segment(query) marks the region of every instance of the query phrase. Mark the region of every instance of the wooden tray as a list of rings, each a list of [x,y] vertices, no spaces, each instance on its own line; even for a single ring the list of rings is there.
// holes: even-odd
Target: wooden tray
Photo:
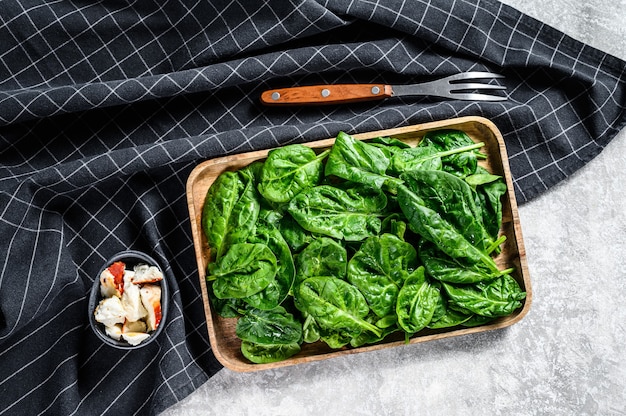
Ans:
[[[232,370],[241,372],[262,370],[326,359],[346,354],[358,353],[405,345],[403,334],[392,335],[380,343],[356,348],[346,347],[335,351],[321,341],[311,344],[303,344],[301,352],[285,361],[266,364],[254,364],[245,359],[240,350],[240,341],[235,334],[236,318],[225,319],[213,312],[209,301],[205,276],[208,259],[208,246],[201,229],[201,214],[207,190],[220,173],[227,170],[237,170],[256,160],[265,158],[269,150],[264,150],[212,159],[199,164],[191,173],[187,183],[187,197],[200,282],[204,304],[209,338],[214,354],[221,364]],[[368,139],[383,136],[398,138],[412,145],[416,144],[426,132],[441,129],[455,129],[464,131],[476,142],[484,142],[485,146],[481,150],[488,155],[488,160],[480,163],[495,174],[504,176],[508,189],[506,196],[503,200],[503,217],[502,232],[508,238],[495,262],[502,268],[514,267],[515,271],[512,275],[527,294],[523,306],[511,315],[496,320],[487,325],[470,328],[455,327],[438,330],[424,329],[411,339],[409,343],[415,343],[503,328],[518,322],[526,315],[530,307],[532,294],[522,236],[506,151],[501,134],[493,123],[482,117],[465,117],[353,135],[357,139]],[[334,143],[334,138],[305,144],[313,148],[328,148]]]

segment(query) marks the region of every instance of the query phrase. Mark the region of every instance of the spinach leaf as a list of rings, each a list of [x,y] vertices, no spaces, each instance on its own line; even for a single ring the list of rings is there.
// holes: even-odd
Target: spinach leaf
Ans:
[[[406,223],[403,216],[397,212],[385,217],[382,221],[381,228],[381,232],[386,233],[392,234],[404,240],[407,227]]]
[[[450,300],[456,305],[475,314],[491,318],[509,315],[517,309],[522,306],[521,301],[525,299],[526,293],[522,291],[516,280],[509,275],[504,275],[499,278],[491,282],[486,283],[482,282],[471,285],[456,285],[443,282],[443,286]]]
[[[303,329],[303,341],[307,343],[313,343],[319,341],[321,336],[320,333],[320,328],[316,321],[310,314],[303,312],[302,314],[304,318],[303,326],[302,331]]]
[[[418,146],[432,146],[440,151],[447,151],[467,146],[473,146],[474,142],[464,131],[449,129],[433,130],[425,134]],[[485,155],[475,149],[469,152],[455,153],[448,155],[442,157],[442,166],[443,170],[452,174],[462,177],[473,174],[477,167],[477,163],[478,159],[486,159]]]
[[[493,321],[495,318],[477,315],[473,315],[467,320],[460,324],[465,327],[473,327],[487,324]]]
[[[397,152],[392,156],[389,171],[395,175],[400,175],[401,173],[413,170],[442,170],[442,165],[441,158],[437,149],[432,146],[426,146],[422,147],[416,147]]]
[[[380,317],[386,316],[394,310],[398,293],[409,273],[416,267],[417,255],[414,247],[392,234],[384,234],[380,236],[369,237],[351,259],[348,264],[348,281],[359,289],[364,296],[373,312]]]
[[[446,305],[447,303],[447,299],[445,299],[441,289],[441,285],[438,281],[431,282],[432,286],[436,288],[438,295],[435,304],[433,315],[431,319],[431,323],[439,319],[445,315],[447,309]],[[425,269],[425,275],[428,279],[430,277]]]
[[[301,281],[309,277],[320,276],[332,276],[345,280],[347,267],[347,252],[345,247],[333,239],[325,237],[321,237],[314,240],[296,256],[297,272],[297,280]]]
[[[267,245],[269,249],[273,252],[277,260],[277,268],[275,277],[265,289],[246,298],[245,299],[247,303],[256,308],[268,310],[274,308],[283,302],[287,297],[290,292],[295,279],[296,270],[293,258],[289,247],[278,229],[268,222],[259,220],[256,229],[256,234],[248,241],[252,243],[261,243]]]
[[[343,347],[350,343],[353,338],[353,334],[351,332],[343,330],[334,330],[321,327],[320,330],[320,340],[326,343],[330,348],[334,349],[338,349]]]
[[[384,137],[376,137],[365,142],[380,149],[390,161],[394,153],[411,147],[406,143],[396,138]]]
[[[209,296],[211,304],[213,308],[219,316],[226,318],[235,318],[240,316],[244,313],[248,306],[244,300],[240,298],[232,298],[220,299],[215,296],[212,287],[209,287]]]
[[[311,235],[311,233],[304,229],[294,220],[292,216],[284,212],[277,210],[263,210],[259,216],[259,221],[263,220],[268,222],[279,230],[292,253],[296,253],[302,250],[302,249],[316,238]]]
[[[258,344],[246,341],[242,341],[241,350],[244,357],[256,364],[261,364],[277,362],[285,360],[295,355],[300,352],[301,348],[298,343],[286,344]]]
[[[483,185],[502,179],[502,177],[498,175],[494,175],[488,172],[486,169],[479,166],[474,174],[468,176],[464,178],[467,183],[474,188]]]
[[[394,149],[393,151],[399,149],[403,149],[410,148],[410,145],[403,141],[399,139],[391,137],[377,137],[367,141],[367,143],[376,145],[381,148],[390,148]]]
[[[289,204],[288,211],[301,227],[311,232],[325,235],[338,239],[343,239],[351,241],[359,241],[369,236],[374,235],[380,232],[382,215],[387,203],[387,199],[384,193],[380,190],[364,186],[359,186],[345,190],[340,189],[327,185],[321,185],[316,187],[305,190],[293,198]]]
[[[462,284],[475,283],[481,281],[488,281],[493,280],[505,273],[509,273],[513,270],[509,269],[502,271],[495,271],[487,267],[482,263],[466,264],[451,258],[441,251],[433,244],[426,241],[421,241],[419,248],[419,257],[425,268],[429,276],[441,281],[452,283]]]
[[[358,289],[345,281],[333,277],[321,276],[307,278],[293,291],[297,308],[311,315],[322,329],[330,330],[336,332],[348,332],[353,337],[364,331],[370,331],[377,335],[381,335],[381,330],[363,319],[369,313],[369,308],[365,299]]]
[[[493,175],[489,173],[483,168],[479,168],[477,173],[465,178],[466,182],[475,188],[479,202],[482,208],[483,216],[483,221],[485,228],[492,238],[496,239],[502,224],[502,196],[506,194],[507,188],[505,181],[501,176]]]
[[[407,278],[398,295],[396,309],[399,327],[408,334],[413,334],[423,329],[430,323],[437,306],[439,295],[439,290],[428,282],[425,276],[425,271],[423,267],[419,267]]]
[[[306,230],[290,215],[285,215],[282,221],[278,224],[278,228],[292,251],[297,252],[301,251],[305,246],[309,244],[315,239],[310,232]]]
[[[369,331],[365,331],[350,340],[350,345],[353,347],[359,347],[368,344],[372,344],[381,341],[389,335],[400,330],[399,329],[397,323],[397,317],[394,310],[394,312],[380,319],[376,314],[371,314],[366,317],[367,321],[372,323],[376,326],[381,329],[381,335],[377,335]]]
[[[210,251],[211,260],[219,259],[232,244],[244,242],[252,231],[260,210],[260,202],[255,190],[254,179],[249,171],[244,170],[237,172],[227,171],[219,175],[208,191],[204,203],[201,220],[202,228],[207,240]]]
[[[393,190],[401,182],[396,178],[386,175],[390,160],[383,150],[378,147],[354,138],[344,132],[340,132],[337,137],[326,162],[325,171],[326,176],[333,175],[350,181],[367,185],[380,189],[385,185]]]
[[[481,263],[493,272],[499,273],[499,270],[493,258],[470,243],[454,226],[444,219],[440,213],[426,206],[423,199],[416,195],[412,190],[405,186],[401,186],[398,190],[398,201],[401,208],[408,220],[411,230],[423,237],[425,239],[434,243],[442,252],[455,259],[460,259],[468,264]]]
[[[215,263],[209,263],[207,281],[213,281],[212,287],[215,296],[221,299],[230,298],[244,298],[255,294],[266,288],[275,278],[277,267],[277,261],[275,256],[268,246],[263,244],[239,243],[234,245]]]
[[[236,335],[242,340],[257,344],[274,344],[272,345],[298,343],[302,341],[302,325],[292,314],[288,313],[284,307],[279,306],[270,310],[262,310],[254,308],[249,309],[237,322],[236,329]]]
[[[481,209],[477,205],[474,191],[466,182],[451,174],[441,171],[412,171],[401,175],[406,185],[415,195],[421,199],[426,207],[438,212],[444,220],[453,225],[459,233],[473,245],[481,250],[485,251],[495,242],[485,228],[483,222]]]
[[[445,314],[438,318],[433,320],[429,323],[427,327],[431,329],[439,329],[452,327],[456,326],[461,325],[469,321],[474,315],[467,315],[452,309],[446,309]]]
[[[323,160],[330,151],[325,151],[318,155],[309,147],[299,144],[294,144],[271,150],[263,166],[258,189],[262,196],[269,201],[277,203],[283,203],[287,202],[304,189],[318,185],[322,177],[323,171]]]
[[[482,147],[485,143],[473,143],[466,146],[458,147],[447,150],[442,150],[432,145],[426,146],[418,146],[413,148],[403,149],[394,153],[391,159],[389,170],[391,174],[399,175],[404,172],[415,170],[443,170],[443,164],[442,159],[449,156],[466,152],[473,156],[472,150]]]

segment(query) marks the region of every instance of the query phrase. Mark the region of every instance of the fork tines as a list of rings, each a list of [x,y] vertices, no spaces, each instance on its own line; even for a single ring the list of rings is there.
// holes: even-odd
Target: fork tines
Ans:
[[[488,72],[472,71],[453,75],[443,79],[449,82],[449,97],[463,100],[492,101],[503,101],[508,98],[505,96],[488,94],[477,92],[472,93],[468,91],[493,90],[491,91],[502,90],[506,90],[506,86],[501,85],[476,82],[463,82],[469,80],[486,80],[501,79],[506,78],[502,75]]]

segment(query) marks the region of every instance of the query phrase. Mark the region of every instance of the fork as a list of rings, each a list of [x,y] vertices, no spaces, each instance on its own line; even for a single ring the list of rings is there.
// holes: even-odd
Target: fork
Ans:
[[[507,88],[501,85],[466,81],[501,79],[505,76],[488,72],[479,72],[475,71],[460,73],[432,81],[415,84],[403,85],[375,84],[336,84],[292,87],[268,90],[261,93],[261,102],[267,105],[306,105],[335,104],[382,99],[401,96],[431,96],[449,99],[476,101],[505,101],[507,96],[477,92],[473,91],[502,91]]]

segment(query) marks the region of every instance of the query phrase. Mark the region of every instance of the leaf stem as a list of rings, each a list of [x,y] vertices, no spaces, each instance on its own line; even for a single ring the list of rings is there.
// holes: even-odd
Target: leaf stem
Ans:
[[[500,246],[505,240],[506,242],[506,237],[507,236],[503,235],[502,236],[493,242],[486,250],[487,254],[490,254]]]
[[[485,144],[484,142],[480,142],[474,144],[452,149],[438,153],[437,156],[442,157],[443,157],[472,150],[480,148],[484,146]]]

